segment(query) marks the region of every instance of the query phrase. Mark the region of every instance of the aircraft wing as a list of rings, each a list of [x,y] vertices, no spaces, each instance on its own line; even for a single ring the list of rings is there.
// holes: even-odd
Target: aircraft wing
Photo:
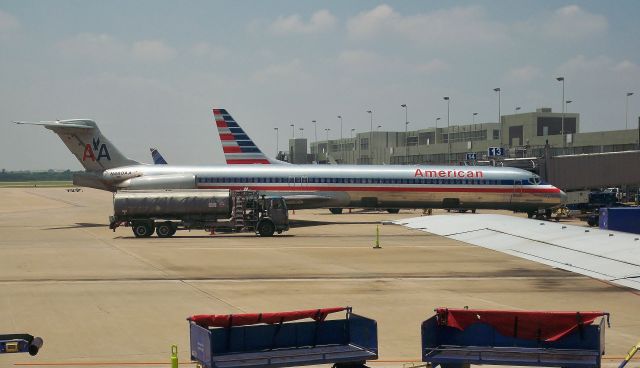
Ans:
[[[393,221],[397,224],[501,252],[511,255],[612,283],[622,286],[640,290],[640,235],[550,222],[503,215],[481,214],[479,215],[453,215],[427,216]]]
[[[320,192],[316,193],[308,192],[306,193],[292,192],[286,193],[273,193],[273,195],[283,197],[289,209],[310,208],[344,207],[349,200],[344,193],[332,192]]]

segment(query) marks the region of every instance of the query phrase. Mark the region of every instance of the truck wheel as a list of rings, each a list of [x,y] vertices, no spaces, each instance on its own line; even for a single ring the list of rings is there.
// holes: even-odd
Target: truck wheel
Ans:
[[[156,233],[158,237],[163,238],[167,238],[172,236],[175,232],[175,230],[172,222],[167,221],[167,222],[160,223],[160,224],[156,226]]]
[[[333,214],[342,214],[343,210],[342,208],[329,208],[330,212]]]
[[[150,237],[153,233],[154,229],[153,224],[152,222],[136,222],[132,224],[132,230],[135,236],[139,238],[146,237]]]
[[[272,237],[275,231],[275,227],[274,224],[270,221],[262,221],[258,226],[258,232],[261,237]]]
[[[400,209],[394,208],[390,208],[386,209],[387,212],[391,214],[395,214],[399,213]]]

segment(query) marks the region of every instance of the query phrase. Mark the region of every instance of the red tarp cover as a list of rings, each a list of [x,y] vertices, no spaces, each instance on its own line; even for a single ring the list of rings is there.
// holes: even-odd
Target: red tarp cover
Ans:
[[[240,314],[218,315],[195,315],[187,319],[203,327],[226,327],[248,325],[263,323],[268,324],[273,324],[302,319],[311,318],[317,321],[322,321],[326,318],[328,314],[334,313],[346,310],[346,307],[338,307],[334,308],[328,308],[286,312],[266,313]]]
[[[556,341],[576,329],[580,324],[589,325],[596,319],[605,315],[605,312],[579,312],[523,311],[479,310],[437,308],[436,313],[440,324],[463,330],[475,323],[485,323],[490,325],[503,335],[526,339],[538,339],[551,342]]]

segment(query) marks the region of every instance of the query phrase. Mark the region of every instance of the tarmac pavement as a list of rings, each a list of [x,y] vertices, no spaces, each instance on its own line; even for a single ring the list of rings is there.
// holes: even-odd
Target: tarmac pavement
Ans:
[[[29,333],[44,337],[44,347],[36,357],[20,354],[0,355],[0,367],[18,364],[96,364],[117,367],[138,366],[142,363],[168,362],[171,343],[179,346],[180,362],[189,361],[187,317],[193,314],[279,311],[350,305],[356,313],[378,320],[381,363],[371,365],[399,367],[405,362],[420,360],[420,325],[438,306],[507,309],[580,310],[604,310],[612,314],[612,327],[607,330],[607,357],[619,358],[640,339],[640,295],[632,291],[493,251],[398,226],[380,225],[382,249],[373,249],[376,228],[380,221],[419,216],[422,211],[403,211],[396,215],[379,212],[332,215],[326,210],[304,210],[291,214],[292,230],[272,238],[260,238],[250,234],[218,234],[211,236],[204,231],[178,232],[175,238],[136,239],[128,227],[113,232],[107,228],[112,194],[85,188],[82,192],[67,192],[65,188],[0,188],[0,314],[0,333]],[[615,367],[619,361],[611,359],[607,364]],[[168,365],[146,364],[151,367]]]

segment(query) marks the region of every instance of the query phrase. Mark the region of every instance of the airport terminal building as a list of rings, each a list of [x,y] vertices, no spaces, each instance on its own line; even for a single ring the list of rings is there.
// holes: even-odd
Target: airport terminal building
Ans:
[[[638,190],[640,186],[640,171],[636,169],[640,164],[640,129],[633,129],[591,132],[580,132],[580,114],[554,112],[549,108],[540,108],[535,111],[501,116],[501,123],[484,123],[447,125],[404,132],[384,131],[362,132],[351,138],[311,142],[309,153],[307,149],[307,140],[303,138],[290,139],[288,161],[299,164],[315,162],[322,163],[353,164],[489,164],[519,167],[540,174],[544,179],[566,191],[619,186],[629,192]],[[489,157],[489,150],[493,147],[504,147],[504,157]]]
[[[488,159],[488,147],[505,147],[507,157],[543,157],[547,148],[551,156],[592,153],[618,152],[638,149],[639,142],[639,129],[593,132],[580,132],[580,117],[578,113],[563,113],[554,112],[549,108],[540,108],[535,111],[501,116],[501,123],[481,123],[461,125],[440,126],[404,132],[382,131],[362,132],[351,138],[312,142],[308,153],[299,151],[306,148],[306,144],[300,144],[300,139],[290,140],[290,152],[297,163],[316,161],[322,163],[333,161],[340,164],[388,164],[449,163],[456,164],[467,161],[467,153],[475,153],[478,161]]]

